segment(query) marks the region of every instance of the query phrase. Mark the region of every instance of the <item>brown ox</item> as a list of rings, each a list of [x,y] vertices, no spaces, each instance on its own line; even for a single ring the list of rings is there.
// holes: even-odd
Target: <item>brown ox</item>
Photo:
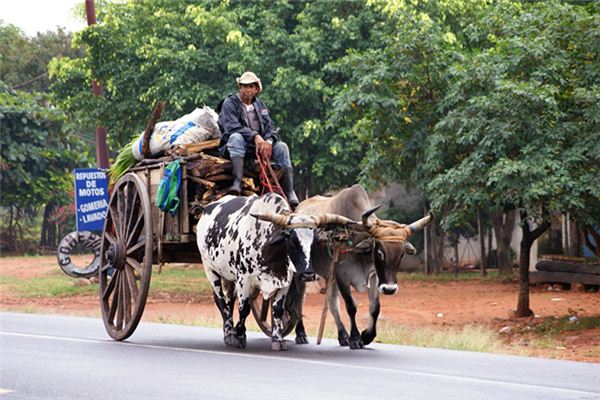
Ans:
[[[414,254],[416,250],[406,239],[425,226],[433,219],[431,214],[409,225],[400,224],[396,222],[380,220],[373,213],[378,207],[373,208],[370,204],[366,191],[358,184],[341,191],[333,197],[315,196],[304,201],[297,207],[296,212],[308,215],[317,215],[325,212],[341,215],[354,220],[361,218],[368,231],[362,232],[356,231],[351,234],[352,249],[342,255],[334,270],[335,280],[329,300],[331,312],[335,320],[338,332],[338,340],[341,346],[349,346],[353,349],[359,349],[372,342],[376,335],[376,324],[380,308],[379,293],[390,295],[397,293],[397,274],[400,263],[405,253]],[[359,334],[355,318],[357,309],[355,301],[351,294],[351,287],[360,292],[368,291],[370,320],[367,328]],[[313,268],[318,275],[327,278],[331,251],[325,244],[320,243],[313,254]],[[296,344],[308,343],[302,319],[302,307],[305,291],[305,283],[297,282],[298,291],[297,314],[299,319],[296,328]],[[341,318],[339,308],[339,294],[343,298],[351,324],[349,336]]]

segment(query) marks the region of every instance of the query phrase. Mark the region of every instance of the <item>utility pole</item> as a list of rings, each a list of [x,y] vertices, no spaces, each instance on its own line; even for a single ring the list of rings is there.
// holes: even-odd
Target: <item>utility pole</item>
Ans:
[[[98,125],[95,132],[96,142],[96,159],[98,168],[109,168],[107,142],[107,129]],[[88,26],[96,24],[95,5],[93,0],[85,0],[86,15]],[[95,96],[103,96],[103,88],[101,83],[93,79],[92,86],[93,92]]]

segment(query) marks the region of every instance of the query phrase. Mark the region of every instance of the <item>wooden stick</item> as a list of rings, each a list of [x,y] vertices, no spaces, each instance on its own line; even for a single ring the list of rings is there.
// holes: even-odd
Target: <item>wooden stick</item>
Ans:
[[[204,179],[189,175],[188,178],[189,179],[197,183],[199,183],[209,189],[214,189],[216,185],[215,183]]]
[[[326,292],[322,312],[320,323],[318,331],[317,341],[317,345],[320,345],[324,330],[324,327],[327,314],[328,306],[328,300],[331,293],[332,287],[335,281],[334,273],[334,269],[335,265],[338,261],[341,250],[341,246],[334,245],[333,259],[332,260],[329,267],[327,280],[326,283]]]

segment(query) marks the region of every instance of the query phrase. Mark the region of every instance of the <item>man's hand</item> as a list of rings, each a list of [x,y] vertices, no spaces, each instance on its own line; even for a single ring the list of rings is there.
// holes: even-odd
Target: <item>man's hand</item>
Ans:
[[[264,140],[260,135],[256,135],[254,138],[255,144],[259,153],[264,158],[268,160],[270,160],[272,153],[272,147],[270,143],[269,142]]]

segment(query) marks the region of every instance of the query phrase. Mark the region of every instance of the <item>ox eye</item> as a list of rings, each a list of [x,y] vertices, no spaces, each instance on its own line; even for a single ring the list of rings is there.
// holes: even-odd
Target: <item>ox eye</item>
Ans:
[[[378,257],[382,260],[385,260],[385,256],[384,252],[380,249],[378,247],[377,252]]]

